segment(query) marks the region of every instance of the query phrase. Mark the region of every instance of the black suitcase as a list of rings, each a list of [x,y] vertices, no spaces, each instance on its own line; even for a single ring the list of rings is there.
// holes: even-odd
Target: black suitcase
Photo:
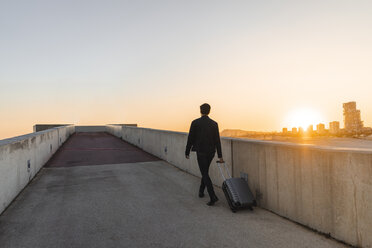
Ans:
[[[226,179],[222,170],[219,162],[217,162],[219,169],[224,180],[222,187],[224,193],[231,210],[234,214],[237,210],[247,208],[253,211],[253,206],[256,206],[256,202],[252,193],[246,181],[242,178],[232,178],[227,167],[225,163],[224,164],[225,169],[229,177],[230,178]]]

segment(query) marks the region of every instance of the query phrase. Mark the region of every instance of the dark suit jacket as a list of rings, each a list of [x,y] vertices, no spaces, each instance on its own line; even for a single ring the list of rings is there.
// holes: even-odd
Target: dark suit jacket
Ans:
[[[185,154],[187,157],[190,153],[190,149],[199,153],[215,153],[216,149],[219,158],[222,158],[221,144],[220,139],[218,124],[207,116],[203,116],[195,120],[191,124]]]

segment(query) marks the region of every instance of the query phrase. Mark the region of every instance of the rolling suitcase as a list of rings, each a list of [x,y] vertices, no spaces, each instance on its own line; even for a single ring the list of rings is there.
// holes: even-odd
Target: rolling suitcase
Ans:
[[[217,162],[219,169],[224,180],[222,186],[223,191],[231,210],[234,214],[237,210],[247,208],[253,211],[253,206],[256,206],[256,202],[252,193],[249,188],[247,182],[242,178],[232,178],[227,167],[225,163],[223,163],[226,171],[229,178],[227,180],[225,177],[221,167],[221,163]]]

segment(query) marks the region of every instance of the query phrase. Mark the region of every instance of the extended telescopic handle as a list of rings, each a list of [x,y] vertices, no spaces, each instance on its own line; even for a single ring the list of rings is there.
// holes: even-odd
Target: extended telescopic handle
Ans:
[[[229,176],[230,179],[231,177],[230,173],[227,167],[225,162],[221,163],[223,162],[217,161],[217,164],[219,168],[221,174],[225,182],[226,179],[223,172],[220,164],[222,164],[220,163],[224,164],[225,171],[226,171],[228,176]]]

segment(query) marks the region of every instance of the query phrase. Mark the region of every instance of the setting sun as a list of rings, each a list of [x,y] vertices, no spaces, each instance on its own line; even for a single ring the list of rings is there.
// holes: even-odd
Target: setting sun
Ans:
[[[289,127],[301,127],[305,129],[309,127],[309,125],[313,125],[315,126],[320,123],[323,122],[323,118],[319,112],[313,109],[307,108],[302,108],[291,111],[287,116],[285,124]]]

